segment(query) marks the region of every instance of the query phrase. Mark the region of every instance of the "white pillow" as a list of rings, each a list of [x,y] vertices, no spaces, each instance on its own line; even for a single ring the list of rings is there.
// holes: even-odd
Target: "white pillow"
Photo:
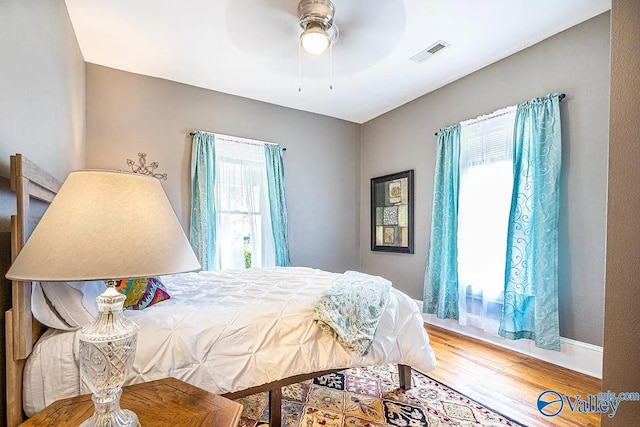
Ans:
[[[44,295],[40,282],[33,282],[32,289],[31,302],[32,314],[39,322],[48,327],[63,330],[73,330],[78,328],[72,327],[65,322],[58,314]]]
[[[32,293],[32,303],[35,296],[34,315],[43,324],[57,329],[72,330],[90,325],[97,314],[97,305],[94,298],[105,289],[104,281],[92,281],[90,282],[40,282],[34,287],[36,291]]]
[[[93,318],[97,317],[98,311],[98,305],[96,299],[106,288],[106,285],[104,281],[87,281],[85,282],[67,282],[68,285],[78,290],[82,293],[82,298],[81,302],[84,308],[90,313]]]

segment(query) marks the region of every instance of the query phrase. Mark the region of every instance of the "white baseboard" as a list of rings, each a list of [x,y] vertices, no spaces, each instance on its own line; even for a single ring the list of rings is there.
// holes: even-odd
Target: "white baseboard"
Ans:
[[[471,326],[461,326],[455,319],[439,319],[435,315],[423,313],[423,317],[426,323],[459,333],[489,343],[528,355],[556,365],[560,366],[598,378],[602,379],[602,365],[603,351],[602,347],[561,337],[561,351],[559,352],[538,348],[532,340],[524,339],[514,341],[505,339],[497,334],[492,334]],[[416,300],[419,306],[422,307],[422,301]]]

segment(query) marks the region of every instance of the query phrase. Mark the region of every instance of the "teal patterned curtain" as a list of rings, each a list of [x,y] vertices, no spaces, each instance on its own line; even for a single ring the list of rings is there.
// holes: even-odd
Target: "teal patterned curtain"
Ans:
[[[545,97],[537,98],[518,105],[514,133],[514,183],[507,241],[507,256],[505,278],[505,297],[499,334],[508,339],[532,338],[538,347],[560,351],[558,304],[558,233],[559,185],[561,158],[561,126],[558,94],[554,93]]]
[[[190,242],[203,270],[216,270],[215,258],[216,224],[216,213],[214,200],[215,196],[214,190],[215,178],[215,134],[198,131],[193,137],[191,164],[191,205],[190,228]]]
[[[275,260],[276,266],[290,266],[288,236],[288,229],[287,208],[285,196],[284,179],[283,150],[281,146],[273,144],[265,144],[265,152],[269,200],[271,219],[275,248]]]
[[[429,255],[426,269],[424,285],[424,302],[423,311],[427,313],[435,313],[438,318],[451,318],[458,319],[458,272],[457,255],[458,196],[459,180],[460,135],[460,124],[438,130],[437,155],[434,184],[433,205]]]

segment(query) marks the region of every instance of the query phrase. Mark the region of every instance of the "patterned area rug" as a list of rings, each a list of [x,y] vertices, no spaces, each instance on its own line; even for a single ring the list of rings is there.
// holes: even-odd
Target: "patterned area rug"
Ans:
[[[408,392],[398,388],[399,381],[397,365],[389,365],[350,369],[283,388],[282,427],[376,427],[399,426],[403,427],[486,426],[523,426],[476,402],[417,371],[412,372],[412,387]],[[239,427],[268,426],[268,397],[266,393],[260,393],[236,400],[245,406]]]

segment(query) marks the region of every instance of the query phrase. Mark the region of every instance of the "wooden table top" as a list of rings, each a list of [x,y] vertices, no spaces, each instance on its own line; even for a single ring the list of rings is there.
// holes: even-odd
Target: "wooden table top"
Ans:
[[[220,396],[218,396],[174,378],[165,379],[124,387],[120,403],[121,408],[131,410],[135,412],[142,426],[166,427],[193,426],[236,427],[240,418],[242,410],[242,405]],[[90,394],[57,401],[26,421],[21,426],[63,426],[76,427],[93,415],[94,407]]]

